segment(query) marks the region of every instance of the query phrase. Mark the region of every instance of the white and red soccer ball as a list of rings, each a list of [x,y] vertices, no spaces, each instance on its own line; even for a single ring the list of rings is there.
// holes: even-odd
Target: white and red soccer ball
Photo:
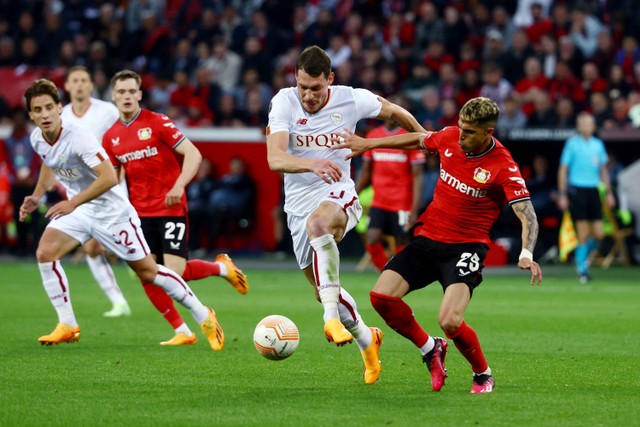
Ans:
[[[295,324],[287,317],[280,315],[270,315],[261,320],[257,325],[255,329],[253,339],[256,350],[264,357],[271,360],[282,360],[287,358],[293,354],[297,348],[299,343],[299,332]]]

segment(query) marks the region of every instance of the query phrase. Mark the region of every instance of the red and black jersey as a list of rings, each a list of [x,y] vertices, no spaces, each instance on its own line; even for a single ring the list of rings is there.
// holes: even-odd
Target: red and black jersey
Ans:
[[[466,155],[458,144],[460,132],[459,127],[448,127],[440,131],[431,133],[424,139],[423,144],[427,150],[439,152],[441,162],[439,179],[436,185],[433,200],[418,220],[415,235],[421,235],[433,240],[445,243],[469,243],[473,242],[490,243],[489,232],[505,204],[528,200],[530,196],[518,167],[509,152],[497,139],[493,138],[490,148],[484,153],[477,155]]]
[[[182,197],[181,203],[170,207],[165,207],[165,196],[174,185],[181,171],[181,164],[174,149],[186,138],[167,116],[143,109],[130,122],[117,121],[103,136],[103,145],[109,156],[114,167],[121,167],[125,169],[130,200],[140,217],[181,216],[186,215],[187,210],[186,195]]]

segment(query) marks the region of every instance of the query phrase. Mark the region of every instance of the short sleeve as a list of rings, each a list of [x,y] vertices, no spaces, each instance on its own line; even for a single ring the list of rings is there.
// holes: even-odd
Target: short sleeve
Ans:
[[[105,160],[109,159],[109,157],[105,150],[95,136],[90,132],[83,129],[75,133],[74,147],[78,155],[86,165],[93,169]]]
[[[353,89],[356,106],[356,111],[358,118],[376,118],[380,113],[382,106],[382,104],[376,95],[367,89],[357,88]]]
[[[152,131],[158,133],[160,141],[168,145],[174,149],[186,138],[182,132],[177,127],[173,121],[167,116],[163,114],[156,114],[154,118]]]
[[[291,120],[291,107],[285,95],[281,92],[280,92],[274,96],[269,106],[268,121],[268,128],[267,135],[269,134],[283,131],[290,132]]]

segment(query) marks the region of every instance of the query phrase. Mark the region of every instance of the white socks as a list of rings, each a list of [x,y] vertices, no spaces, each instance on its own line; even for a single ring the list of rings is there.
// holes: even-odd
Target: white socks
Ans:
[[[352,334],[356,341],[360,350],[366,349],[372,342],[372,334],[370,329],[363,321],[357,310],[357,308],[354,298],[343,288],[340,289],[340,302],[338,306],[341,322],[350,333]]]
[[[70,299],[69,286],[68,280],[64,271],[59,261],[58,261],[37,264],[41,275],[44,288],[52,304],[58,315],[59,323],[63,323],[73,327],[78,326],[73,310]]]
[[[116,281],[113,271],[104,254],[103,254],[93,258],[86,254],[86,261],[96,281],[113,305],[127,303]]]
[[[339,270],[339,250],[332,234],[327,234],[309,241],[314,251],[313,258],[313,268],[320,299],[324,308],[324,318],[325,324],[328,319],[339,317],[338,305],[340,293]]]
[[[433,337],[431,336],[430,335],[427,341],[420,349],[423,356],[430,352],[435,346],[435,341]]]
[[[194,294],[186,283],[178,274],[162,265],[158,265],[158,273],[152,283],[161,287],[176,301],[191,311],[193,317],[198,323],[202,323],[208,316],[208,310],[199,300]]]

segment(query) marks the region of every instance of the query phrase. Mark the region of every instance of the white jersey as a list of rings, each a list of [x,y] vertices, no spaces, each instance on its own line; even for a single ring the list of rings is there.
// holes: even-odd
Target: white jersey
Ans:
[[[93,133],[101,144],[104,133],[119,119],[119,113],[117,108],[114,104],[97,99],[91,97],[89,109],[81,116],[76,115],[73,111],[71,102],[63,107],[61,116],[63,123],[63,127],[67,123],[73,123],[84,127]]]
[[[69,200],[92,184],[98,175],[92,169],[109,158],[102,146],[91,132],[85,128],[71,124],[64,124],[61,133],[53,144],[48,143],[44,138],[40,128],[36,128],[31,135],[31,143],[35,151],[40,157],[45,165],[52,169],[58,181],[65,187]],[[115,186],[98,197],[77,207],[76,211],[82,212],[89,217],[99,221],[116,222],[123,222],[132,216],[131,211],[135,214],[134,209],[120,186]]]
[[[334,162],[342,172],[341,184],[355,185],[350,177],[350,160],[343,159],[350,151],[346,149],[331,150],[331,137],[347,129],[355,131],[356,124],[360,119],[378,117],[382,105],[375,94],[365,89],[356,89],[346,86],[330,86],[326,105],[319,112],[311,114],[305,111],[299,98],[297,89],[293,87],[280,90],[272,100],[269,115],[269,134],[285,131],[289,133],[288,153],[303,158],[327,158]],[[297,215],[304,215],[317,207],[319,201],[327,195],[327,190],[337,184],[329,185],[313,172],[305,173],[286,173],[284,179],[285,203],[284,211]]]

